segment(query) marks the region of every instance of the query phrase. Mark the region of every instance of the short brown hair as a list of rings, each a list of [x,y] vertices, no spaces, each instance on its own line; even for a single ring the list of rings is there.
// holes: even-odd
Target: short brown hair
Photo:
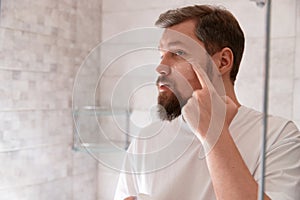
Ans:
[[[207,52],[212,55],[226,47],[230,48],[233,52],[234,58],[232,69],[230,73],[230,78],[233,84],[236,79],[243,53],[244,49],[244,44],[245,40],[243,32],[237,21],[233,15],[228,11],[222,8],[206,5],[196,5],[194,6],[190,6],[167,11],[167,12],[161,14],[155,24],[157,26],[163,28],[167,28],[174,25],[178,24],[189,19],[196,20],[196,26],[195,33],[199,40],[203,42],[205,46]]]

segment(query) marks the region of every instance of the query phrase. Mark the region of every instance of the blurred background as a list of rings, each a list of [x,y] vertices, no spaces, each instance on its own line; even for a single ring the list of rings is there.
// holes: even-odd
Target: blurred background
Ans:
[[[247,0],[176,0],[170,1],[150,0],[86,0],[1,0],[0,27],[0,200],[24,200],[62,199],[71,200],[81,199],[94,200],[109,200],[113,198],[119,172],[100,163],[87,152],[74,147],[74,136],[74,126],[72,112],[72,95],[76,75],[86,57],[96,45],[121,32],[140,27],[153,27],[159,14],[169,9],[196,4],[205,4],[222,5],[235,15],[245,33],[246,43],[244,56],[236,83],[237,97],[243,105],[262,111],[263,99],[263,77],[265,42],[265,7],[259,9],[253,1]],[[295,121],[300,127],[300,0],[277,0],[272,2],[271,35],[271,44],[269,112]],[[97,86],[97,104],[77,103],[83,106],[105,106],[110,98],[111,86],[123,75],[115,71],[111,74],[105,74],[103,83]],[[152,104],[156,97],[152,87],[140,94],[138,101],[133,101],[132,109],[138,114],[130,119],[138,119],[149,111],[148,105]],[[102,70],[101,65],[85,72],[85,81],[98,78],[94,70]],[[107,117],[103,120],[115,137],[119,136],[118,130],[114,131],[113,126],[109,128],[111,121]],[[155,79],[155,73],[150,73],[143,78]],[[110,48],[117,49],[121,46],[116,43]],[[142,101],[151,102],[147,104],[138,104]]]

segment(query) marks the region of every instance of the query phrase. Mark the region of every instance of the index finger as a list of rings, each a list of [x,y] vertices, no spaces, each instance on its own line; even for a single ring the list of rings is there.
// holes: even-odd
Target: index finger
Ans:
[[[207,75],[201,66],[199,66],[192,64],[192,68],[198,79],[200,84],[202,87],[203,88],[207,88],[211,86],[208,84],[211,84],[209,79]]]
[[[201,84],[202,88],[206,88],[208,90],[212,92],[213,91],[219,95],[219,96],[223,96],[227,94],[226,93],[224,83],[222,77],[219,72],[215,65],[207,65],[208,69],[206,70],[202,67],[196,64],[194,66],[192,63],[192,68],[198,79],[200,84]],[[207,70],[207,74],[206,72]]]

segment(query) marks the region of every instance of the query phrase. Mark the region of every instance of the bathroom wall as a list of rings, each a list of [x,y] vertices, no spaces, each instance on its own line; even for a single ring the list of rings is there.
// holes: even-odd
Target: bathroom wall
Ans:
[[[101,39],[102,4],[101,0],[78,1],[68,0],[44,0],[40,1],[30,0],[1,0],[0,32],[0,164],[0,200],[20,200],[63,199],[67,200],[74,199],[97,199],[97,163],[87,153],[76,152],[72,149],[73,137],[73,125],[71,108],[72,104],[72,92],[75,75],[84,58],[88,53]]]
[[[295,39],[294,62],[294,74],[293,81],[294,79],[293,92],[293,118],[297,123],[299,129],[300,125],[300,79],[300,56],[299,58],[300,52],[300,2],[298,1],[297,0],[296,7],[296,20],[295,25],[296,23],[295,32]]]
[[[218,1],[214,0],[179,0],[169,1],[151,0],[93,0],[85,1],[63,0],[1,0],[0,35],[0,197],[7,200],[73,199],[112,199],[115,189],[119,172],[95,161],[87,152],[73,151],[73,124],[71,112],[72,102],[72,90],[76,74],[85,57],[100,41],[104,41],[121,32],[140,27],[152,27],[159,14],[167,9],[188,5],[204,3],[223,5],[231,11],[240,22],[246,36],[246,48],[236,86],[238,97],[242,104],[261,110],[262,108],[264,52],[265,8],[258,8],[255,3],[248,0],[239,1],[229,0]],[[300,51],[300,2],[296,0],[275,0],[272,9],[272,34],[270,97],[270,113],[292,119],[300,126],[300,59],[298,55]],[[131,120],[141,126],[151,122],[149,107],[155,104],[156,92],[153,85],[138,96],[138,100],[132,101],[132,107],[135,112]],[[122,76],[121,71],[113,71],[113,74],[104,74],[103,83],[99,88],[101,105],[109,105],[112,87]],[[143,75],[142,79],[155,80],[156,74],[150,72],[146,74],[135,74],[134,80]],[[159,61],[154,58],[138,56],[136,60]],[[112,54],[120,48],[120,44],[109,46]],[[104,123],[109,129],[114,119],[105,119]],[[120,137],[119,132],[111,127],[114,139]],[[96,74],[92,71],[86,75],[88,80]],[[121,66],[126,67],[129,62]]]
[[[238,98],[243,105],[254,108],[258,110],[262,110],[263,100],[263,88],[265,37],[265,14],[266,8],[258,8],[255,3],[248,0],[239,1],[229,0],[186,0],[164,1],[154,0],[150,1],[130,0],[123,0],[121,4],[119,0],[103,0],[103,12],[102,37],[103,41],[118,34],[131,29],[145,27],[152,27],[155,21],[161,12],[169,9],[187,5],[200,4],[207,4],[223,5],[235,15],[243,28],[246,38],[246,45],[244,57],[242,61],[240,71],[236,83],[236,87]],[[300,2],[296,0],[275,0],[272,5],[271,58],[270,92],[269,95],[269,113],[294,120],[300,128],[300,59],[298,55],[300,51]],[[114,192],[118,177],[118,172],[112,170],[99,164],[99,173],[98,191],[100,191],[102,199],[111,199]],[[133,102],[134,106],[139,103],[135,110],[139,110],[141,115],[135,118],[140,119],[149,112],[148,106],[155,103],[155,99],[156,93],[153,89],[148,89],[145,96],[137,102]],[[123,76],[121,74],[114,74],[106,80],[106,85],[112,85]],[[111,94],[111,88],[109,87],[101,87],[100,94]],[[102,95],[102,104],[107,103],[108,99]],[[149,74],[148,78],[152,77],[155,81],[155,74]],[[105,189],[101,185],[109,185]],[[136,59],[142,60],[143,58],[136,57]],[[117,43],[114,48],[119,48]]]

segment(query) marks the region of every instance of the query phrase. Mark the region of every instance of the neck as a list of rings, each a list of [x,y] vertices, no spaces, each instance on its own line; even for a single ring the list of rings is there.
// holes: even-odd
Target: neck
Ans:
[[[226,95],[231,98],[234,103],[235,103],[239,108],[241,105],[237,99],[235,92],[234,87],[231,81],[229,80],[225,81],[224,80],[224,84]]]

